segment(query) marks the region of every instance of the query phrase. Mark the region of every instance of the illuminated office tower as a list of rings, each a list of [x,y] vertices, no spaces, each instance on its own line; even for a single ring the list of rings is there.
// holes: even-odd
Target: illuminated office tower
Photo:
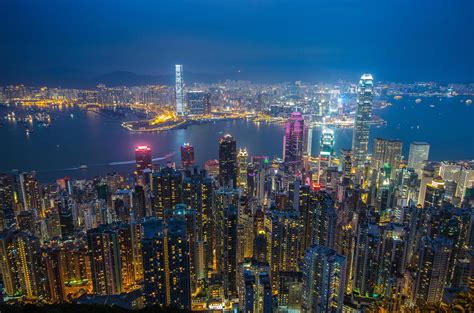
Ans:
[[[145,169],[152,169],[152,159],[151,150],[150,146],[142,145],[137,147],[135,150],[136,166],[136,173],[137,175],[141,175]]]
[[[312,155],[312,144],[313,132],[313,128],[311,127],[305,126],[304,129],[304,153],[309,156],[311,157]]]
[[[272,287],[275,291],[279,289],[279,276],[280,272],[298,271],[299,249],[299,236],[301,231],[300,220],[297,212],[293,210],[285,211],[271,210],[266,215],[265,225],[267,230],[267,241],[269,249],[267,256],[270,264],[270,269],[272,281]]]
[[[410,144],[408,161],[407,165],[409,168],[413,168],[418,175],[421,176],[423,167],[424,167],[424,162],[428,160],[429,156],[430,145],[425,142],[414,142]]]
[[[248,153],[246,148],[242,148],[244,149],[239,149],[238,156],[237,154],[238,168],[238,187],[244,189],[242,190],[246,190],[247,184],[247,175],[248,157]]]
[[[261,262],[251,259],[239,264],[238,279],[239,308],[240,308],[242,312],[255,313],[268,313],[272,312],[272,291],[269,274],[269,267],[267,262]]]
[[[355,166],[362,167],[367,159],[369,135],[370,131],[370,125],[372,117],[372,109],[374,92],[373,87],[373,78],[371,74],[363,74],[359,82],[356,115],[354,121],[354,126],[352,144],[353,161]]]
[[[152,192],[153,198],[153,212],[156,217],[160,218],[164,218],[164,213],[173,209],[176,204],[181,202],[181,173],[177,171],[171,167],[166,167],[158,171],[153,173],[151,185]]]
[[[440,303],[442,299],[444,289],[447,284],[447,277],[449,260],[452,249],[452,241],[442,237],[435,238],[423,237],[422,244],[419,253],[419,257],[418,270],[415,285],[415,294],[416,302],[421,305],[426,304],[431,305]]]
[[[182,167],[185,169],[187,169],[191,167],[194,163],[195,162],[194,157],[194,147],[188,143],[184,143],[181,147],[180,152],[181,150],[181,159]]]
[[[435,178],[434,178],[432,182],[427,184],[426,187],[425,196],[423,206],[425,208],[436,207],[440,207],[442,206],[445,194],[445,184],[443,180],[439,176]]]
[[[186,95],[186,105],[187,111],[189,115],[198,115],[209,114],[211,111],[210,98],[210,94],[203,91],[189,91]]]
[[[220,139],[219,144],[219,180],[221,186],[229,186],[233,188],[237,188],[237,163],[236,142],[230,134],[226,134]]]
[[[318,165],[318,183],[326,184],[326,179],[325,179],[327,168],[331,165],[331,161],[334,154],[334,130],[327,128],[323,128],[322,132],[320,144],[320,149]]]
[[[304,147],[304,121],[301,113],[297,112],[293,112],[290,117],[286,123],[285,128],[285,133],[283,139],[283,159],[286,164],[287,168],[292,171],[296,171],[302,164],[303,153]]]
[[[372,169],[378,172],[387,164],[391,165],[390,166],[391,172],[389,178],[395,178],[395,172],[400,166],[402,151],[402,142],[399,140],[391,140],[379,138],[374,139],[372,158]]]
[[[41,209],[41,200],[40,187],[38,182],[36,179],[36,172],[32,171],[33,172],[26,172],[19,175],[19,180],[21,192],[21,197],[24,210]]]
[[[314,245],[306,250],[304,257],[302,266],[303,278],[303,282],[301,308],[301,312],[306,313],[315,312],[342,312],[344,294],[346,278],[345,275],[346,269],[346,259],[334,250],[322,246]]]
[[[38,238],[27,232],[19,231],[9,231],[2,233],[0,240],[0,266],[2,273],[5,294],[11,296],[20,296],[28,300],[37,300],[46,295],[47,281],[44,276],[41,255],[40,244]]]
[[[148,306],[157,305],[177,307],[183,309],[191,309],[191,296],[189,258],[189,240],[187,236],[186,226],[185,222],[171,218],[166,225],[162,219],[150,218],[143,222],[143,253],[144,285],[143,289],[145,298],[145,304]]]
[[[175,88],[176,97],[175,95],[176,107],[176,115],[179,116],[184,116],[185,114],[185,105],[184,100],[185,102],[184,93],[184,88],[183,69],[183,65],[175,65],[175,73],[176,77]]]

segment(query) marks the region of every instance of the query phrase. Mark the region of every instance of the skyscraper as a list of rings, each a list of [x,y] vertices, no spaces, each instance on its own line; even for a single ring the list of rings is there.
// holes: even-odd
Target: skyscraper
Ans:
[[[300,112],[293,112],[287,122],[286,122],[284,138],[283,139],[283,159],[286,164],[288,169],[295,171],[301,166],[303,154],[304,144],[304,121],[302,116]]]
[[[247,186],[247,175],[248,157],[248,153],[245,147],[244,149],[240,149],[238,155],[237,154],[238,164],[238,186],[243,189],[245,190]]]
[[[136,173],[137,175],[141,175],[145,169],[152,169],[152,163],[151,148],[148,146],[144,145],[140,145],[135,149],[136,167]]]
[[[267,241],[269,249],[270,271],[271,272],[272,286],[275,290],[279,290],[279,273],[285,271],[298,271],[299,249],[299,236],[301,229],[298,213],[294,210],[282,211],[276,210],[272,210],[266,213],[266,219],[265,223],[267,232]]]
[[[399,140],[394,140],[379,138],[374,139],[372,159],[372,169],[378,171],[387,164],[391,165],[390,166],[391,173],[389,177],[394,178],[395,176],[395,172],[400,166],[402,150],[402,142]]]
[[[219,180],[222,186],[230,186],[236,189],[237,183],[237,163],[236,142],[230,134],[226,134],[220,139],[219,144]]]
[[[182,166],[185,170],[186,169],[190,167],[194,164],[194,147],[188,143],[184,143],[181,147],[180,152],[181,150],[181,160]]]
[[[176,79],[175,91],[176,95],[176,115],[179,116],[184,116],[185,114],[185,107],[184,100],[185,102],[184,94],[184,90],[183,69],[183,65],[175,65]]]
[[[313,128],[308,126],[305,126],[304,129],[304,151],[308,156],[312,156],[312,142],[313,132]]]
[[[125,291],[131,290],[134,285],[134,279],[133,254],[131,238],[131,230],[128,224],[110,224],[108,225],[102,225],[99,227],[88,231],[87,235],[92,274],[93,289],[95,294],[106,295],[110,295],[119,294]]]
[[[358,94],[356,115],[354,121],[354,125],[352,145],[353,159],[354,165],[359,167],[364,165],[367,157],[370,126],[372,115],[372,108],[374,91],[373,88],[373,78],[371,74],[363,74],[359,82],[358,90]]]
[[[331,164],[331,160],[333,156],[334,152],[334,130],[327,128],[323,128],[322,132],[320,144],[320,151],[318,165],[318,183],[326,184],[326,180],[325,177],[327,169]]]
[[[23,209],[26,210],[37,209],[41,209],[41,197],[39,185],[38,181],[36,179],[36,171],[26,172],[19,175],[19,179],[21,191],[21,197],[23,205]]]
[[[45,295],[44,285],[47,281],[43,276],[40,245],[39,239],[28,232],[18,231],[8,231],[0,234],[0,267],[5,288],[5,294],[11,296],[16,296],[20,295],[30,300],[36,300]]]
[[[153,197],[153,212],[156,217],[160,218],[164,218],[166,211],[173,209],[175,205],[181,201],[181,173],[177,171],[171,167],[166,167],[157,172],[153,173],[152,179],[151,186]]]
[[[427,184],[426,187],[424,201],[423,206],[424,208],[437,207],[441,207],[442,204],[444,199],[445,193],[445,182],[440,178],[442,177],[435,177],[432,182]]]
[[[306,250],[302,267],[303,276],[302,309],[302,313],[323,312],[342,312],[343,301],[344,295],[344,291],[346,280],[345,276],[346,260],[344,256],[337,254],[337,251],[322,246],[314,245]]]
[[[143,240],[142,244],[143,250],[144,286],[145,301],[147,305],[166,305],[186,309],[191,309],[191,294],[189,252],[189,240],[186,228],[186,222],[182,220],[176,220],[172,218],[166,224],[162,219],[150,218],[143,222]]]
[[[430,146],[428,143],[424,142],[414,142],[410,144],[408,162],[407,166],[410,168],[413,168],[418,175],[421,176],[423,167],[424,166],[424,162],[428,160],[429,154]]]
[[[272,291],[270,282],[268,262],[259,262],[253,259],[250,259],[240,264],[239,268],[237,285],[239,293],[239,305],[242,312],[251,313],[268,313],[272,312]]]
[[[422,244],[420,248],[418,269],[415,286],[415,292],[416,302],[420,304],[438,304],[442,299],[444,289],[446,285],[446,280],[448,269],[449,260],[452,250],[452,241],[443,237],[439,237],[434,239],[429,237],[423,237]]]

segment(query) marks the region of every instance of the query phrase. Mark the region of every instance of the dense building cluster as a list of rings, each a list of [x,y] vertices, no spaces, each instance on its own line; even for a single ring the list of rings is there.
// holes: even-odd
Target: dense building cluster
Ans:
[[[0,266],[3,289],[3,300],[9,303],[54,303],[65,302],[114,304],[134,308],[157,305],[197,310],[237,310],[245,312],[356,312],[381,309],[394,312],[452,303],[454,295],[465,292],[474,279],[474,162],[429,162],[429,144],[417,142],[411,144],[407,163],[402,158],[402,141],[375,137],[372,154],[368,150],[374,90],[372,75],[362,75],[357,91],[357,106],[352,150],[334,151],[334,132],[328,129],[323,130],[319,155],[311,154],[311,131],[301,112],[292,112],[285,125],[282,160],[259,156],[239,147],[232,135],[226,134],[216,144],[216,160],[209,160],[202,169],[194,165],[194,145],[187,143],[181,147],[181,164],[152,164],[152,147],[139,145],[136,150],[136,171],[128,176],[113,174],[89,180],[58,179],[54,184],[39,184],[34,172],[0,176]],[[188,95],[188,103],[196,103],[195,110],[208,110],[201,102],[209,97],[203,93]],[[183,93],[177,101],[185,101]]]

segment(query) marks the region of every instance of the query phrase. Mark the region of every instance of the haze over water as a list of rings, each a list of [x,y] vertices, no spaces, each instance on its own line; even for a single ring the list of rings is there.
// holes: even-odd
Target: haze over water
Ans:
[[[159,133],[131,133],[120,126],[120,122],[103,116],[73,108],[55,113],[51,126],[47,128],[35,127],[33,133],[26,135],[24,126],[20,124],[12,124],[2,120],[4,126],[0,128],[0,141],[2,145],[0,156],[0,172],[9,172],[15,169],[22,170],[36,170],[41,181],[51,181],[64,176],[75,178],[87,178],[112,172],[132,173],[134,165],[134,149],[137,144],[151,145],[154,158],[168,157],[169,160],[179,162],[179,146],[187,141],[195,146],[196,165],[202,166],[206,160],[218,158],[218,139],[225,133],[230,133],[236,138],[238,147],[247,147],[250,155],[265,155],[271,157],[282,157],[282,148],[283,126],[279,124],[254,123],[246,120],[228,121],[192,126],[188,128]],[[404,157],[408,155],[409,143],[413,141],[425,141],[431,144],[430,160],[474,159],[474,146],[471,123],[474,119],[474,106],[464,104],[465,97],[441,98],[424,98],[420,104],[415,104],[415,98],[406,97],[400,100],[391,100],[393,106],[373,112],[389,122],[387,126],[371,127],[370,146],[375,137],[402,140],[404,145]],[[336,151],[351,147],[352,129],[335,129]],[[320,128],[315,128],[313,134],[313,156],[319,152]],[[2,118],[9,109],[1,108],[0,113]],[[77,168],[82,165],[88,165],[84,171]],[[156,161],[164,165],[165,159]]]

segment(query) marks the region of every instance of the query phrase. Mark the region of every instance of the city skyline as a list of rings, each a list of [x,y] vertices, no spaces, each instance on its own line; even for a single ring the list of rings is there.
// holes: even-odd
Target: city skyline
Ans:
[[[265,0],[101,1],[52,0],[47,3],[23,0],[6,2],[0,12],[0,238],[0,311],[79,311],[243,313],[371,313],[472,312],[474,303],[474,144],[471,124],[474,120],[474,32],[472,0],[447,1]]]

